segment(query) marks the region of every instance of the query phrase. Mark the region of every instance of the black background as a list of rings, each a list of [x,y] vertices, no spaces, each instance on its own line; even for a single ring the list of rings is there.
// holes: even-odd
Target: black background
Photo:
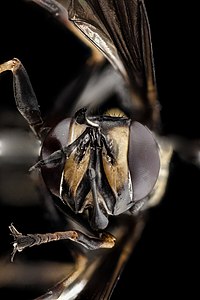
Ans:
[[[183,159],[180,152],[174,151],[170,167],[170,175],[166,193],[160,205],[150,210],[147,223],[141,238],[123,273],[111,299],[121,299],[127,293],[126,299],[140,299],[147,296],[161,299],[168,297],[180,298],[184,296],[190,299],[198,298],[198,288],[197,281],[199,266],[199,257],[197,253],[197,244],[199,237],[199,177],[199,168],[190,161]],[[187,138],[187,145],[200,138],[199,125],[198,94],[199,90],[195,75],[198,59],[196,48],[197,38],[195,34],[194,14],[195,8],[181,3],[180,7],[175,7],[168,1],[150,0],[146,2],[152,33],[152,38],[159,98],[161,105],[161,117],[163,134],[167,136],[175,135],[181,137]],[[47,112],[59,93],[68,81],[75,76],[89,55],[88,51],[65,29],[40,9],[22,1],[8,1],[0,3],[0,63],[13,57],[17,57],[22,60],[29,74],[39,101],[42,105],[42,111]],[[14,212],[8,213],[8,207],[0,204],[1,212],[0,212],[2,228],[6,228],[9,223]],[[10,81],[1,86],[0,97],[2,100],[5,95],[12,95],[12,85],[11,80],[3,78],[4,82]],[[2,252],[8,250],[9,246],[4,243],[7,230],[0,237]],[[2,289],[1,295],[9,295],[9,290]],[[14,104],[10,101],[9,105],[14,109]],[[0,106],[5,106],[0,99]]]

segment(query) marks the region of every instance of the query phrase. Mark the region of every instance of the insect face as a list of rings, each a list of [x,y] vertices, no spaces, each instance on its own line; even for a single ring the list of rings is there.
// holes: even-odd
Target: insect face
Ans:
[[[92,228],[96,230],[101,230],[107,227],[109,215],[118,215],[127,211],[134,207],[136,203],[147,196],[155,184],[158,175],[159,167],[159,158],[157,149],[157,145],[150,131],[140,123],[136,122],[131,122],[127,117],[121,116],[106,115],[87,118],[81,109],[73,119],[67,119],[58,124],[50,133],[44,143],[41,154],[42,159],[39,163],[42,167],[42,171],[45,181],[52,192],[57,196],[76,213],[86,214]]]

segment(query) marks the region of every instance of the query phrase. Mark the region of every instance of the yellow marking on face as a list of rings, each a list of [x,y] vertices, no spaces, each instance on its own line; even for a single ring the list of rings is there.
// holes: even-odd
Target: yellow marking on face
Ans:
[[[77,189],[86,171],[87,171],[90,158],[90,149],[88,148],[80,163],[75,162],[75,154],[77,149],[74,150],[68,159],[67,158],[65,164],[64,168],[63,179],[69,186],[70,191],[73,197],[75,197]],[[79,124],[74,122],[71,126],[69,134],[69,137],[68,144],[70,144],[74,141],[83,133],[87,126],[82,124]]]
[[[70,144],[76,140],[85,130],[87,127],[88,126],[84,124],[80,124],[75,121],[73,122],[72,122],[70,127],[68,140],[68,144]]]
[[[86,197],[85,197],[83,206],[82,206],[80,211],[78,212],[82,213],[85,209],[86,207],[93,206],[94,202],[93,198],[92,191],[90,190]]]
[[[129,169],[128,166],[128,156],[127,158],[128,153],[129,133],[129,128],[124,126],[113,127],[109,132],[109,139],[113,140],[113,143],[117,145],[116,156],[116,162],[113,166],[110,162],[109,163],[105,155],[103,155],[103,165],[106,176],[110,186],[116,195],[116,192],[120,190],[128,180]]]

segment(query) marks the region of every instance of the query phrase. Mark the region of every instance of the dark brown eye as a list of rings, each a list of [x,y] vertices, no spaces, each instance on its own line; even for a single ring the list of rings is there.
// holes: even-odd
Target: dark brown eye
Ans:
[[[149,129],[138,122],[133,121],[130,127],[129,147],[128,156],[129,168],[131,175],[133,187],[134,195],[134,201],[140,200],[146,197],[150,193],[154,186],[157,180],[159,172],[160,166],[160,161],[157,142],[155,140],[153,135]]]
[[[43,144],[41,151],[41,159],[46,159],[53,153],[58,150],[61,150],[67,145],[71,121],[71,118],[67,118],[57,124],[57,126],[52,129],[47,136]],[[65,161],[63,160],[62,160],[57,163],[48,164],[43,166],[42,167],[41,169],[43,177],[46,184],[50,190],[54,195],[59,196],[60,185],[61,177],[63,170]]]

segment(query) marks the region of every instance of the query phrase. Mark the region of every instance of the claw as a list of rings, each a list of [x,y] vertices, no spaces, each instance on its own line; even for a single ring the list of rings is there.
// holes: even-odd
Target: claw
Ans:
[[[13,246],[13,251],[11,255],[11,262],[13,262],[15,254],[22,251],[26,248],[29,247],[31,247],[34,241],[34,240],[31,235],[24,235],[17,230],[12,223],[9,227],[9,228],[14,239]]]
[[[24,249],[20,249],[18,246],[18,244],[17,239],[22,236],[22,233],[18,232],[16,228],[14,226],[12,222],[11,225],[9,227],[11,234],[12,235],[14,239],[13,246],[13,251],[11,255],[11,262],[15,261],[14,260],[15,255],[17,252],[17,251],[19,252],[23,250]]]

